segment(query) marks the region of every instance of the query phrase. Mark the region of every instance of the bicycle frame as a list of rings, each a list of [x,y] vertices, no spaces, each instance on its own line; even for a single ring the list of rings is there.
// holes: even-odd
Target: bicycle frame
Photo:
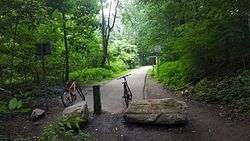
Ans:
[[[128,85],[127,81],[123,82],[122,82],[124,90],[124,95],[127,94],[131,97],[132,97],[132,93]]]
[[[63,95],[61,95],[61,98],[64,106],[66,107],[74,103],[77,99],[78,98],[80,98],[85,101],[85,97],[80,87],[79,88],[76,81],[69,81],[69,82],[65,84],[65,87]]]
[[[127,75],[126,75],[119,78],[117,79],[123,79],[122,86],[123,84],[124,93],[123,97],[125,100],[126,107],[130,106],[129,105],[129,101],[133,100],[132,99],[132,93],[128,85],[126,77],[130,75],[131,74]]]
[[[77,92],[76,87],[76,83],[74,80],[67,89],[67,90],[71,96],[77,95],[76,94],[76,90]]]

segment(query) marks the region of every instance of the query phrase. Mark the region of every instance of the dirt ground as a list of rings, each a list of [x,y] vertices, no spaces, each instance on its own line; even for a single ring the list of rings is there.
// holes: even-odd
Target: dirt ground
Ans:
[[[45,126],[49,123],[54,121],[58,118],[61,117],[62,112],[64,108],[59,98],[52,98],[54,99],[49,99],[49,107],[45,117],[40,120],[35,122],[30,120],[30,113],[14,113],[6,115],[2,115],[2,117],[0,117],[0,141],[10,141],[15,140],[19,141],[20,140],[31,141],[38,140],[41,134],[44,127]],[[40,100],[36,99],[36,100],[29,103],[32,109],[38,108],[45,109],[46,109],[42,104],[42,100]]]

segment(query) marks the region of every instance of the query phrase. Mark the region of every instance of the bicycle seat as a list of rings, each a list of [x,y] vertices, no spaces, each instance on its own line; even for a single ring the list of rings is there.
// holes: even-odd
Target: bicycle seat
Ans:
[[[118,80],[124,78],[125,78],[131,75],[132,74],[129,74],[122,76],[117,79]]]

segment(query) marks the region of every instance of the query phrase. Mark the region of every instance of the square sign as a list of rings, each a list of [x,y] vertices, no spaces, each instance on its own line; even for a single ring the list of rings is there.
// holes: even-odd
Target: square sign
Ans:
[[[156,65],[157,63],[157,57],[155,56],[151,56],[150,55],[149,60],[150,65]]]

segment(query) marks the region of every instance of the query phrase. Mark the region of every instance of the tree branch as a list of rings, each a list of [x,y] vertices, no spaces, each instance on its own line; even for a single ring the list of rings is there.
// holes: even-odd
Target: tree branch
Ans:
[[[110,31],[113,29],[116,21],[118,11],[119,1],[120,0],[117,0],[117,3],[115,9],[115,13],[112,25],[109,29],[110,29]]]

